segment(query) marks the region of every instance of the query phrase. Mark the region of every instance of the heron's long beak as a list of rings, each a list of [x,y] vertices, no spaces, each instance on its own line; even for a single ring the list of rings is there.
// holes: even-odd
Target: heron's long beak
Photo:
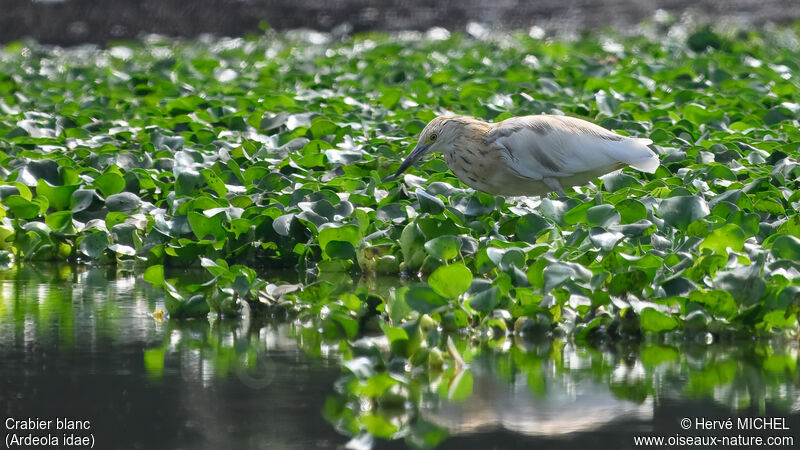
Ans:
[[[410,167],[416,162],[423,156],[425,155],[430,145],[417,144],[417,145],[408,156],[401,164],[396,173],[385,178],[381,181],[388,181],[394,179]]]

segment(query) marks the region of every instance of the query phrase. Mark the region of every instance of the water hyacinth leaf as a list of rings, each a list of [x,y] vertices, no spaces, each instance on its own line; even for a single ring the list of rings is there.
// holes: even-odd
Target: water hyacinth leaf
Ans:
[[[726,318],[730,318],[737,314],[739,309],[733,296],[727,291],[717,289],[707,290],[694,290],[689,293],[689,300],[701,304],[705,306],[707,311],[718,317]]]
[[[324,248],[324,252],[327,257],[335,259],[339,259],[356,260],[357,258],[355,249],[351,243],[337,240],[333,240],[328,242],[327,246]]]
[[[759,273],[759,266],[745,266],[729,270],[718,272],[713,283],[715,288],[721,289],[730,292],[740,305],[751,305],[760,300],[766,291],[766,283],[761,277]]]
[[[279,127],[285,124],[288,118],[288,113],[284,112],[280,112],[273,115],[265,115],[260,123],[260,128],[265,131],[270,131]]]
[[[202,213],[195,211],[190,211],[187,215],[187,220],[192,231],[198,239],[207,239],[209,236],[214,239],[219,240],[225,239],[226,231],[223,226],[223,221],[225,217],[225,214],[221,212],[209,217]]]
[[[198,294],[189,298],[181,310],[180,316],[185,317],[206,317],[210,311],[210,307],[206,299],[205,295]]]
[[[424,248],[427,254],[440,260],[446,261],[457,257],[460,249],[460,242],[457,236],[449,235],[443,235],[428,241],[424,244]]]
[[[778,233],[790,235],[795,237],[800,238],[800,214],[795,214],[790,216],[787,220],[780,225],[777,231]]]
[[[752,213],[747,213],[743,211],[735,211],[728,218],[728,223],[738,225],[747,237],[757,235],[759,231],[760,222],[758,214]]]
[[[535,287],[540,288],[544,287],[544,269],[548,266],[550,262],[544,258],[539,258],[530,264],[528,269],[526,272],[526,276],[530,284]],[[570,273],[566,276],[569,277]]]
[[[328,119],[321,117],[316,117],[311,120],[310,129],[312,134],[315,139],[319,139],[323,137],[323,136],[336,134],[337,130],[339,129],[335,123]]]
[[[772,251],[777,257],[795,261],[800,261],[800,239],[794,236],[786,235],[780,235],[772,241]]]
[[[770,197],[762,197],[755,201],[754,208],[759,211],[765,212],[777,215],[785,215],[786,213],[784,206],[779,201],[774,198]]]
[[[469,306],[476,311],[487,313],[495,309],[495,307],[499,304],[500,298],[500,291],[497,285],[478,293],[469,299]]]
[[[174,185],[175,187],[175,194],[182,196],[192,196],[202,186],[205,181],[205,177],[200,172],[192,170],[178,171]]]
[[[637,269],[617,274],[612,277],[608,287],[610,295],[620,296],[626,293],[639,293],[648,283],[648,277],[644,271]]]
[[[106,198],[106,207],[109,211],[131,213],[137,210],[141,204],[140,198],[135,194],[128,192],[125,192],[111,195]]]
[[[53,186],[43,179],[39,179],[37,183],[37,195],[42,195],[47,198],[50,206],[56,211],[62,211],[69,208],[69,207],[73,193],[78,189],[79,185],[67,186]]]
[[[569,225],[572,225],[580,223],[584,223],[587,221],[586,214],[588,210],[594,206],[591,202],[586,202],[574,207],[566,212],[563,217],[564,222]]]
[[[384,394],[390,387],[397,385],[398,381],[387,373],[378,373],[361,382],[356,385],[353,390],[356,394],[370,398],[376,398]]]
[[[681,230],[685,230],[691,222],[707,216],[710,212],[707,203],[701,198],[697,196],[678,196],[669,198],[662,200],[657,209],[660,216],[664,219],[666,223]]]
[[[620,213],[620,222],[623,224],[631,224],[647,218],[647,211],[645,206],[639,201],[635,199],[624,199],[615,205],[616,210]]]
[[[272,224],[273,229],[281,236],[290,236],[291,225],[293,221],[296,221],[296,213],[289,213],[281,216],[275,219]]]
[[[614,206],[607,204],[593,206],[586,211],[586,222],[589,224],[603,227],[620,222],[621,215],[616,210]]]
[[[136,250],[128,245],[116,244],[109,244],[108,249],[115,253],[119,255],[132,256],[136,255]]]
[[[357,225],[345,225],[333,223],[329,224],[325,224],[319,231],[318,240],[321,248],[326,249],[330,241],[340,241],[350,243],[354,248],[357,247],[361,240],[361,234]]]
[[[519,218],[516,223],[515,228],[515,233],[519,240],[531,243],[535,242],[538,237],[539,233],[543,230],[551,227],[550,223],[540,215],[533,213],[529,213]]]
[[[415,222],[411,222],[404,227],[400,237],[400,246],[404,262],[407,268],[411,270],[416,270],[421,267],[426,255],[424,247],[426,241],[424,235]]]
[[[93,185],[106,197],[121,192],[125,187],[125,181],[123,177],[119,172],[118,169],[112,169],[95,178]]]
[[[145,281],[153,285],[154,286],[161,287],[165,285],[164,269],[163,265],[153,265],[145,269],[143,277]]]
[[[767,325],[767,329],[778,328],[791,328],[795,326],[797,322],[797,315],[783,310],[774,310],[776,311],[771,311],[765,314],[762,320]]]
[[[65,231],[72,226],[72,211],[58,211],[47,215],[45,218],[45,223],[54,231]]]
[[[379,325],[390,343],[401,341],[407,341],[409,338],[408,334],[404,328],[398,327],[388,325],[384,324]]]
[[[605,231],[603,228],[595,227],[590,230],[589,236],[592,243],[604,251],[609,251],[613,249],[620,240],[624,238],[623,233]]]
[[[94,260],[96,260],[100,258],[108,247],[109,243],[108,239],[108,235],[105,231],[97,230],[93,230],[90,232],[83,235],[78,244],[78,249],[85,255]]]
[[[415,286],[406,291],[404,296],[405,302],[410,308],[423,314],[428,314],[448,304],[448,302],[446,298],[440,295],[431,288],[427,286]]]
[[[732,224],[726,224],[710,233],[699,245],[699,250],[709,249],[721,255],[726,256],[728,255],[727,249],[729,248],[737,252],[743,249],[746,237],[745,233],[738,225]]]
[[[663,313],[651,307],[645,307],[640,313],[640,323],[643,331],[651,333],[656,333],[673,330],[678,327],[679,323],[677,319],[669,315]]]
[[[455,263],[449,265],[439,266],[428,278],[428,284],[436,293],[446,298],[456,298],[460,296],[469,289],[473,279],[472,273],[467,267],[460,263]]]
[[[10,195],[1,202],[10,209],[14,216],[23,219],[32,219],[38,216],[40,212],[40,207],[35,203],[19,195]]]
[[[416,193],[418,199],[420,203],[420,212],[427,212],[431,214],[441,214],[444,210],[444,204],[441,199],[428,193],[422,189],[417,189]]]
[[[97,197],[96,191],[93,189],[77,189],[72,195],[70,203],[73,212],[79,212],[85,210],[91,206]]]
[[[542,277],[544,284],[544,291],[548,292],[562,284],[565,281],[570,279],[575,275],[575,271],[569,266],[558,262],[554,262],[546,266],[542,272]],[[537,285],[530,277],[530,270],[528,276],[532,284]]]
[[[621,172],[618,173],[602,177],[603,181],[603,185],[606,190],[613,193],[627,187],[641,186],[641,182],[632,176]]]

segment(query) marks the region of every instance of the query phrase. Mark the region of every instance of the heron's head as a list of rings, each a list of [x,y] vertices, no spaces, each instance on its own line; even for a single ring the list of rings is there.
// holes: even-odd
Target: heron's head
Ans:
[[[451,147],[458,137],[467,119],[474,120],[474,119],[457,116],[439,116],[430,121],[421,133],[417,144],[408,156],[402,163],[396,173],[388,179],[395,178],[424,156],[430,153],[438,152],[442,152]]]

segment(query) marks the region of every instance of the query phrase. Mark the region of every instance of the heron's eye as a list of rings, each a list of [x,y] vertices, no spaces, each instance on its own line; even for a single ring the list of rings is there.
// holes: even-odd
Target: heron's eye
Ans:
[[[431,134],[429,138],[429,141],[434,142],[438,137],[438,135],[436,134]]]

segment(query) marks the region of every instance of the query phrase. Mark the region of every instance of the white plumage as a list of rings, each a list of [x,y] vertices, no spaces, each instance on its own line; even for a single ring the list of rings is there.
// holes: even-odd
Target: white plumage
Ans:
[[[563,186],[583,185],[593,179],[626,166],[630,166],[644,172],[653,173],[659,167],[659,158],[646,145],[653,143],[649,139],[626,137],[586,121],[572,117],[549,115],[532,115],[512,118],[493,124],[465,116],[443,116],[433,119],[422,132],[417,145],[395,174],[396,177],[425,154],[438,151],[442,152],[449,167],[462,182],[476,189],[493,194],[514,196],[525,195],[542,195],[553,190],[564,196]]]

